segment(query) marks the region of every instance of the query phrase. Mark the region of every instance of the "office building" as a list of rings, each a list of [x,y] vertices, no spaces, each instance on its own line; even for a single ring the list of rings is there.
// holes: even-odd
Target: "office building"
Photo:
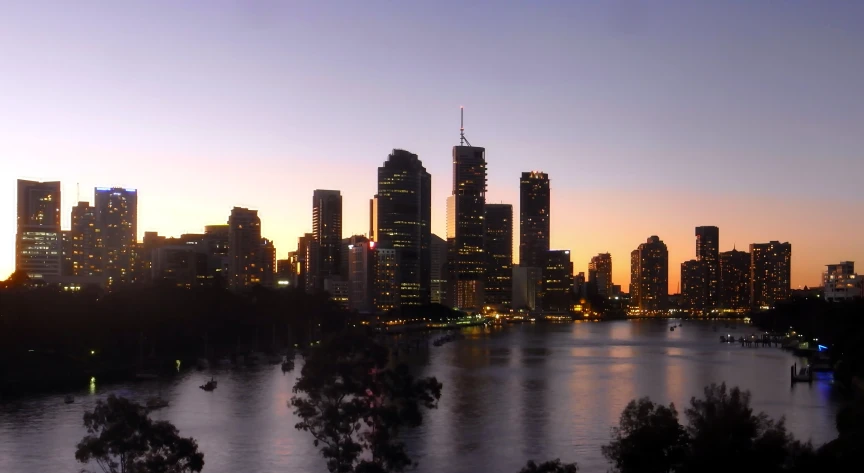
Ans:
[[[719,304],[721,287],[720,276],[719,245],[719,228],[715,226],[700,226],[695,228],[696,244],[696,261],[702,262],[703,280],[701,288],[702,295],[700,298],[700,311],[709,312],[717,308]]]
[[[667,309],[668,293],[668,251],[665,243],[656,236],[651,236],[635,250],[631,254],[631,273],[630,294],[631,312],[640,315],[660,315]]]
[[[275,276],[277,267],[276,254],[276,250],[273,241],[262,237],[260,250],[261,258],[261,275],[260,284],[264,287],[272,289],[276,287],[275,280]]]
[[[485,305],[501,307],[510,307],[512,300],[512,268],[513,246],[513,210],[510,204],[486,204],[484,218],[486,227],[485,246],[484,252],[487,259],[485,274]]]
[[[774,307],[777,303],[789,299],[791,295],[791,244],[787,242],[771,241],[770,243],[750,244],[751,266],[751,280],[750,303],[752,309],[766,309]]]
[[[520,227],[519,260],[520,266],[542,268],[547,263],[543,260],[550,248],[550,182],[547,173],[532,171],[534,172],[523,172],[520,181]]]
[[[95,207],[97,218],[97,224],[101,232],[103,276],[109,289],[118,284],[134,282],[135,276],[134,272],[136,264],[138,194],[136,189],[113,187],[96,187],[95,192]]]
[[[679,309],[685,310],[694,315],[701,315],[705,308],[706,286],[706,261],[691,260],[681,263],[680,294]]]
[[[16,271],[22,271],[32,278],[41,278],[47,276],[59,277],[62,273],[62,236],[60,226],[61,187],[59,181],[44,182],[17,180],[17,221],[16,244]]]
[[[578,299],[585,299],[587,296],[587,281],[586,276],[584,272],[580,272],[574,276],[574,284],[573,288],[574,294]]]
[[[359,243],[351,247],[348,254],[350,271],[349,276],[349,308],[361,312],[387,312],[401,306],[401,300],[399,295],[400,285],[400,267],[397,257],[397,250],[382,248],[373,241]]]
[[[431,303],[446,304],[447,300],[446,292],[447,288],[447,241],[432,233],[431,240],[430,251],[431,255],[430,259],[431,263],[430,270]]]
[[[532,312],[539,310],[540,294],[543,282],[542,277],[542,269],[534,267],[523,267],[517,264],[513,264],[513,280],[512,308],[515,310],[525,310]]]
[[[469,145],[463,136],[461,145],[452,147],[453,177],[452,195],[448,197],[447,211],[448,273],[447,279],[448,283],[447,297],[450,305],[461,309],[476,310],[481,308],[485,299],[484,294],[486,259],[484,253],[484,243],[485,227],[484,223],[486,183],[487,175],[486,170],[485,149]]]
[[[397,250],[400,263],[400,289],[401,305],[416,305],[429,303],[431,299],[431,177],[417,155],[401,149],[394,149],[382,166],[378,168],[378,180],[377,195],[373,198],[370,210],[370,237],[382,248]]]
[[[570,258],[570,250],[550,250],[544,259],[546,263],[542,271],[543,289],[542,305],[544,313],[551,314],[568,314],[573,299],[572,295],[573,279],[573,265]]]
[[[102,238],[101,229],[98,224],[97,211],[94,206],[90,206],[88,202],[79,202],[72,208],[71,217],[71,230],[70,228],[72,274],[76,276],[96,276],[102,274]]]
[[[261,243],[261,223],[257,210],[251,210],[247,208],[233,207],[228,221],[229,229],[229,242],[228,246],[230,271],[230,285],[233,289],[238,290],[261,283],[263,275],[261,263],[262,248]]]
[[[341,252],[339,277],[347,281],[349,277],[350,272],[348,254],[351,247],[370,240],[365,235],[354,235],[341,239]]]
[[[750,307],[750,271],[751,257],[749,253],[734,249],[730,251],[720,253],[720,307],[725,311],[743,312]]]
[[[588,277],[589,289],[592,293],[607,298],[612,295],[612,259],[610,253],[601,253],[591,258],[589,265]]]
[[[194,245],[173,244],[156,247],[152,252],[150,258],[150,272],[149,279],[153,281],[159,281],[182,287],[189,288],[206,285],[212,281],[212,277],[209,272],[207,255],[203,248]]]
[[[342,197],[339,190],[324,190],[318,189],[313,192],[312,220],[313,226],[313,241],[309,243],[307,254],[307,271],[306,280],[307,288],[312,291],[324,290],[324,280],[338,278],[341,266],[342,214]]]
[[[852,299],[864,296],[864,276],[855,274],[853,261],[845,261],[838,264],[828,264],[826,270],[823,274],[823,296],[826,301],[833,302]]]

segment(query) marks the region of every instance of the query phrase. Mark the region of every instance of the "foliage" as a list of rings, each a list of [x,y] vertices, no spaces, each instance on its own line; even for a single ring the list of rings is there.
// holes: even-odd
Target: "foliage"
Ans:
[[[176,428],[167,421],[154,421],[150,419],[145,408],[127,399],[110,395],[106,402],[98,401],[94,411],[84,414],[84,423],[88,434],[78,443],[75,458],[82,463],[94,462],[106,473],[171,473],[200,472],[204,466],[203,454],[198,451],[197,444],[194,439],[180,437]]]
[[[578,473],[578,467],[576,463],[563,464],[559,459],[554,459],[556,460],[547,461],[538,465],[533,461],[528,461],[525,467],[521,469],[519,473]]]
[[[301,420],[295,427],[311,434],[327,461],[328,471],[335,473],[359,472],[368,473],[401,471],[414,464],[405,451],[404,444],[397,439],[401,427],[417,427],[422,421],[422,408],[436,408],[442,385],[435,378],[415,379],[404,364],[388,369],[389,351],[364,334],[353,332],[332,337],[310,351],[294,389],[295,394],[290,401],[295,413]]]
[[[612,463],[616,470],[622,473],[665,473],[673,471],[680,465],[686,453],[689,439],[687,433],[678,420],[678,413],[672,403],[668,407],[655,404],[647,397],[629,402],[621,415],[618,426],[612,429],[613,439],[611,443],[602,447],[603,455]]]

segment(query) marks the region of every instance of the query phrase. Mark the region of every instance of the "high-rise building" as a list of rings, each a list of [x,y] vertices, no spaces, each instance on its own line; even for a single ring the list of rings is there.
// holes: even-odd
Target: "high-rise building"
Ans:
[[[312,290],[324,290],[324,280],[338,278],[341,267],[342,213],[342,197],[339,190],[324,190],[318,189],[313,191],[313,241],[309,245],[307,264],[307,287]]]
[[[97,215],[97,224],[100,229],[103,249],[102,254],[103,275],[109,288],[120,283],[134,282],[134,275],[137,238],[137,225],[138,195],[136,189],[113,187],[96,187],[95,192],[95,207]]]
[[[573,288],[574,294],[577,298],[582,299],[587,297],[587,280],[584,272],[580,272],[574,276],[574,284]]]
[[[228,221],[229,229],[229,242],[230,286],[235,290],[262,283],[263,269],[261,264],[262,254],[261,223],[257,210],[251,210],[247,208],[233,207]]]
[[[665,243],[656,236],[651,236],[635,250],[631,254],[631,275],[630,292],[631,308],[636,313],[644,315],[653,315],[666,310],[668,298],[668,251]]]
[[[261,277],[260,284],[264,287],[271,288],[275,288],[275,276],[277,267],[276,256],[276,250],[273,241],[265,238],[263,238],[261,242]]]
[[[570,259],[570,250],[550,250],[544,259],[546,263],[542,271],[543,285],[543,294],[542,303],[544,312],[554,314],[568,314],[572,302],[573,272],[573,265]]]
[[[430,246],[431,258],[430,275],[431,285],[431,302],[439,304],[447,304],[446,292],[447,288],[447,241],[432,233]]]
[[[589,265],[588,280],[590,290],[594,293],[604,297],[610,297],[612,293],[613,280],[612,279],[612,259],[610,253],[601,253],[591,258]]]
[[[720,305],[724,310],[743,311],[750,307],[750,273],[751,256],[749,252],[734,250],[720,253],[721,294],[720,299]]]
[[[828,264],[826,270],[823,274],[823,289],[824,299],[830,302],[846,300],[864,296],[864,276],[856,274],[854,268],[854,262],[850,261],[845,261],[838,264]]]
[[[67,230],[62,230],[61,233],[61,276],[74,276],[72,258],[73,249],[71,232]]]
[[[706,273],[702,276],[703,282],[701,288],[701,306],[698,310],[708,312],[718,307],[719,303],[721,287],[720,278],[719,243],[719,228],[715,226],[700,226],[695,228],[696,244],[696,261],[702,262],[702,270]]]
[[[520,266],[542,268],[547,263],[543,260],[550,248],[550,182],[547,173],[532,171],[534,172],[523,172],[520,181],[520,227],[519,260]]]
[[[44,182],[17,180],[17,199],[16,270],[24,272],[33,279],[48,276],[62,276],[62,238],[60,224],[61,189],[59,181]]]
[[[680,308],[686,310],[692,314],[701,314],[705,308],[706,286],[706,261],[690,260],[681,264],[680,295]]]
[[[513,264],[513,295],[512,306],[514,310],[523,310],[534,311],[540,309],[540,292],[543,284],[542,275],[542,269],[534,267],[523,267],[517,264]]]
[[[96,276],[102,274],[102,238],[101,229],[98,224],[97,211],[94,206],[90,206],[88,202],[80,202],[72,208],[70,237],[71,241],[71,252],[72,274],[76,276]]]
[[[342,239],[341,244],[341,252],[339,277],[347,281],[349,278],[350,272],[350,268],[348,255],[351,247],[370,240],[364,235],[353,235]]]
[[[768,243],[750,244],[751,266],[751,308],[769,308],[780,302],[787,300],[791,295],[791,244],[787,242],[772,241]]]
[[[485,304],[502,307],[510,307],[512,300],[512,268],[513,246],[513,212],[512,205],[506,204],[486,204],[484,218],[486,226],[485,248],[484,252],[487,259],[485,275]]]
[[[397,259],[397,250],[382,248],[373,241],[367,241],[351,246],[348,253],[349,263],[349,305],[350,309],[362,312],[386,312],[399,307],[401,303],[399,295],[400,285],[399,273],[400,269]]]
[[[449,305],[463,309],[478,309],[483,307],[486,259],[483,252],[485,228],[484,221],[486,183],[487,175],[486,171],[485,148],[468,145],[463,134],[462,145],[452,147],[453,165],[453,178],[452,195],[448,197],[447,227],[448,257],[448,287],[447,294]]]
[[[381,248],[397,250],[400,263],[400,292],[401,305],[416,305],[429,303],[431,298],[431,177],[417,155],[401,149],[394,149],[382,166],[378,168],[378,182],[377,193],[372,202],[370,214],[370,233]]]

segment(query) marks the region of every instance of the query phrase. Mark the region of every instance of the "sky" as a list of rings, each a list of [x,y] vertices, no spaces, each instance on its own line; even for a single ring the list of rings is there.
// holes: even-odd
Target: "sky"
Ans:
[[[139,189],[139,239],[150,230],[169,236],[203,231],[203,225],[225,223],[233,205],[259,209],[264,237],[274,239],[279,259],[296,248],[297,237],[311,230],[311,192],[317,188],[343,191],[344,235],[368,233],[368,200],[376,191],[377,169],[394,147],[417,153],[432,176],[433,232],[444,236],[446,203],[452,180],[451,149],[459,140],[459,107],[464,105],[466,135],[473,145],[486,147],[489,180],[487,202],[512,203],[518,216],[519,178],[522,171],[541,170],[551,176],[551,247],[571,250],[575,272],[585,271],[592,254],[612,252],[614,282],[628,289],[630,252],[654,234],[669,246],[671,293],[677,292],[681,262],[695,257],[694,226],[718,225],[721,251],[776,239],[792,243],[792,287],[819,285],[823,265],[851,259],[864,269],[864,4],[860,2],[568,1],[509,2],[244,1],[0,1],[0,279],[14,270],[16,178],[62,181],[63,229],[69,228],[71,207],[79,200],[92,202],[95,186],[125,186]],[[514,257],[518,259],[518,227],[514,229]]]

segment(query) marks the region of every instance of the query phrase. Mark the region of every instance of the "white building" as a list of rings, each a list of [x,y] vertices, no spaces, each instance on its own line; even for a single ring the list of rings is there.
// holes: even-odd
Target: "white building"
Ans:
[[[824,299],[827,301],[837,301],[850,299],[864,296],[864,275],[857,275],[854,271],[854,262],[850,261],[846,261],[838,264],[831,264],[827,265],[827,269],[823,274],[823,283]]]

